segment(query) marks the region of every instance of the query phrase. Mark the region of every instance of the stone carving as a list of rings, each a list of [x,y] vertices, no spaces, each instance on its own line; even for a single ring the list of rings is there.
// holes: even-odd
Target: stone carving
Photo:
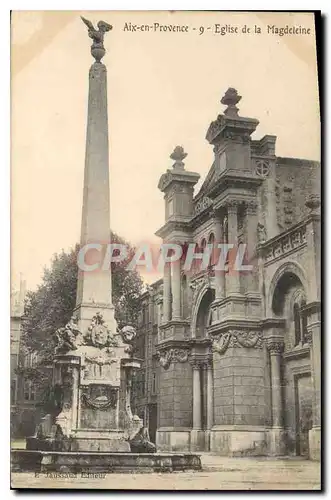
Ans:
[[[226,349],[233,347],[238,348],[242,347],[249,348],[255,348],[260,349],[263,347],[263,343],[262,336],[261,332],[255,331],[242,331],[234,330],[222,334],[221,336],[212,340],[212,350],[220,355],[225,353]]]
[[[78,319],[74,316],[72,316],[69,322],[65,326],[60,328],[56,330],[55,334],[56,340],[56,346],[55,350],[56,354],[63,354],[67,352],[72,350],[76,350],[78,346],[79,340],[81,337],[81,333],[78,327]]]
[[[86,362],[95,364],[100,366],[109,365],[117,362],[116,359],[109,358],[108,356],[110,355],[114,355],[113,351],[108,350],[107,355],[108,353],[107,357],[102,351],[99,355],[95,356],[85,356],[85,360]]]
[[[201,198],[195,203],[194,208],[194,215],[197,215],[203,211],[208,208],[212,205],[212,200],[206,196],[204,196]]]
[[[258,348],[262,348],[263,345],[261,332],[257,332],[251,331],[248,332],[244,331],[231,331],[232,341],[232,347],[237,347]]]
[[[71,419],[70,410],[68,411],[63,411],[56,417],[55,422],[56,424],[59,428],[60,429],[63,436],[68,438],[70,436],[71,430]]]
[[[98,64],[102,59],[106,52],[104,46],[104,37],[105,33],[111,30],[113,27],[104,21],[99,21],[97,24],[98,30],[95,29],[92,22],[81,16],[81,18],[86,26],[88,27],[88,35],[93,41],[91,48],[91,54],[95,59]]]
[[[273,239],[272,242],[268,243],[264,246],[265,256],[265,260],[268,264],[277,258],[285,255],[289,252],[306,244],[306,225],[300,225],[299,227],[295,227],[291,232],[284,235],[279,236],[277,239]]]
[[[225,130],[223,133],[223,138],[228,140],[235,141],[240,142],[238,143],[242,143],[247,139],[244,139],[246,136],[231,130]]]
[[[281,341],[271,341],[273,342],[269,342],[267,346],[270,353],[271,354],[280,354],[283,352],[284,348],[284,343]]]
[[[182,362],[180,363],[185,362],[188,360],[189,351],[184,349],[173,349],[172,356],[173,361]]]
[[[231,333],[226,333],[222,335],[217,339],[213,339],[212,344],[212,350],[217,353],[221,355],[222,354],[226,351],[229,345],[231,337]]]
[[[212,144],[218,135],[224,124],[224,116],[220,114],[221,115],[218,115],[217,119],[211,123],[208,129],[206,136],[207,141]]]
[[[136,336],[136,331],[133,326],[129,325],[125,325],[120,331],[120,333],[122,337],[123,343],[128,344],[125,348],[125,352],[129,354],[131,356],[133,352],[133,345],[132,345]]]
[[[117,390],[109,386],[103,385],[99,385],[95,386],[91,386],[85,387],[81,395],[81,399],[84,406],[96,410],[106,410],[110,408],[115,408],[117,403]]]
[[[180,362],[182,363],[188,361],[189,351],[188,349],[174,348],[170,348],[172,349],[163,350],[158,352],[157,355],[160,364],[164,369],[168,369],[172,361],[173,362]]]
[[[310,344],[309,345],[311,348],[312,344],[312,332],[311,330],[307,330],[304,335],[304,343]]]
[[[238,93],[236,89],[232,88],[228,88],[221,100],[222,104],[227,106],[227,107],[224,112],[225,115],[229,116],[234,117],[238,116],[238,109],[236,106],[241,99],[242,98]]]
[[[213,273],[213,272],[212,268],[208,268],[205,273],[201,275],[196,278],[191,280],[189,286],[192,293],[192,302],[195,303],[196,299],[197,296],[200,290],[204,287],[210,288],[211,286],[211,280]]]
[[[100,348],[107,347],[118,347],[118,342],[115,338],[115,336],[111,333],[106,325],[102,315],[102,314],[98,311],[92,319],[91,324],[84,339],[85,341],[85,345],[89,345]]]
[[[169,183],[172,177],[170,171],[168,171],[168,172],[162,175],[159,182],[158,187],[162,192],[163,192],[165,188]]]
[[[258,222],[257,229],[258,237],[258,241],[260,244],[264,243],[267,239],[266,229],[263,223]]]
[[[183,160],[187,157],[187,153],[185,153],[183,147],[181,146],[176,146],[174,149],[174,150],[170,156],[171,159],[175,161],[174,165],[173,163],[173,168],[182,170],[184,169],[184,165]]]
[[[136,336],[136,331],[133,326],[129,325],[125,326],[120,330],[120,331],[122,338],[125,344],[126,343],[131,344],[134,340]]]
[[[134,415],[132,419],[129,433],[128,440],[130,444],[130,448],[132,453],[155,453],[156,449],[155,444],[150,441],[150,437],[149,435],[148,428],[144,426],[142,419],[138,415]]]
[[[269,162],[265,160],[256,160],[255,167],[255,172],[259,177],[266,178],[269,174],[270,171]]]
[[[157,354],[158,359],[161,366],[166,369],[169,368],[171,361],[172,354],[170,349],[167,351],[162,351],[158,353]]]
[[[204,357],[195,358],[191,358],[190,361],[191,366],[196,369],[201,369],[206,370],[212,366],[212,364],[211,360],[204,356]]]

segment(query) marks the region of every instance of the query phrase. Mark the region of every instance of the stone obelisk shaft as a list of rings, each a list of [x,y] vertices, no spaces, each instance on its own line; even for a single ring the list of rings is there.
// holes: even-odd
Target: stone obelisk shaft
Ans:
[[[112,309],[111,271],[110,266],[108,270],[101,269],[106,246],[110,241],[110,211],[109,188],[109,152],[108,129],[107,100],[107,76],[106,65],[96,61],[90,68],[89,77],[89,89],[85,163],[83,203],[81,237],[81,248],[85,245],[102,245],[102,252],[97,248],[87,251],[84,260],[89,266],[98,263],[98,269],[91,271],[83,271],[79,268],[78,275],[76,306],[80,317],[82,317],[82,309],[96,309]],[[108,312],[108,320],[111,319]]]

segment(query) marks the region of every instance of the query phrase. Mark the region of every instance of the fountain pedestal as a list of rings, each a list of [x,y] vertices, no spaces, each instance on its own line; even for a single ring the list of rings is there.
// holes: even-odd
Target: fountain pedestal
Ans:
[[[74,317],[58,334],[59,344],[58,348],[59,354],[55,356],[53,363],[53,391],[60,395],[61,400],[58,404],[60,411],[55,420],[65,441],[70,443],[70,451],[109,452],[130,452],[129,439],[133,416],[131,410],[130,402],[131,396],[131,379],[133,370],[140,367],[140,361],[131,357],[131,343],[135,334],[133,328],[125,327],[121,333],[112,334],[105,323],[101,313],[97,313],[93,318],[86,334],[82,334],[76,325]],[[73,348],[64,353],[60,351],[71,346],[66,342],[70,335],[76,335],[70,340]]]

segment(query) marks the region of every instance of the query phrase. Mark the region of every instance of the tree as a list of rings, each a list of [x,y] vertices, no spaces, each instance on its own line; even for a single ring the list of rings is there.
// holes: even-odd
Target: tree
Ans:
[[[63,251],[59,254],[54,254],[50,268],[45,268],[42,282],[36,291],[29,291],[26,298],[24,319],[22,325],[22,343],[25,351],[36,352],[39,360],[36,366],[23,369],[24,377],[30,379],[39,386],[44,387],[48,378],[47,369],[54,355],[55,341],[54,333],[58,328],[62,327],[69,321],[75,307],[78,269],[77,268],[77,256],[79,249],[79,245],[77,245],[67,253]],[[137,271],[130,271],[126,269],[127,263],[132,257],[133,250],[128,243],[117,235],[112,233],[111,242],[125,244],[129,250],[129,257],[121,263],[112,263],[112,297],[115,310],[115,316],[119,325],[130,324],[136,326],[139,307],[139,298],[143,288],[143,283]]]

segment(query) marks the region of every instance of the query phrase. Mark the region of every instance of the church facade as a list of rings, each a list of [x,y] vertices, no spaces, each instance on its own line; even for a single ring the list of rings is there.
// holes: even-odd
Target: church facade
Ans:
[[[208,451],[227,456],[271,455],[301,455],[316,459],[320,458],[321,394],[320,241],[320,163],[302,159],[278,157],[276,153],[276,136],[267,135],[259,139],[250,138],[258,125],[258,119],[241,117],[237,105],[241,98],[235,89],[229,88],[221,101],[226,109],[209,126],[206,137],[214,151],[214,161],[198,193],[194,195],[194,187],[199,179],[199,174],[187,170],[184,161],[186,154],[180,146],[172,152],[173,166],[162,175],[158,186],[165,199],[165,222],[156,234],[166,243],[177,243],[184,248],[193,243],[196,249],[195,264],[188,271],[182,258],[165,265],[163,279],[153,284],[141,299],[141,309],[135,353],[144,359],[143,368],[137,376],[134,394],[134,407],[145,419],[160,451]],[[239,247],[245,245],[244,261],[250,270],[237,270],[233,263]],[[222,268],[219,244],[228,245]],[[207,266],[201,265],[203,257],[212,248]]]

